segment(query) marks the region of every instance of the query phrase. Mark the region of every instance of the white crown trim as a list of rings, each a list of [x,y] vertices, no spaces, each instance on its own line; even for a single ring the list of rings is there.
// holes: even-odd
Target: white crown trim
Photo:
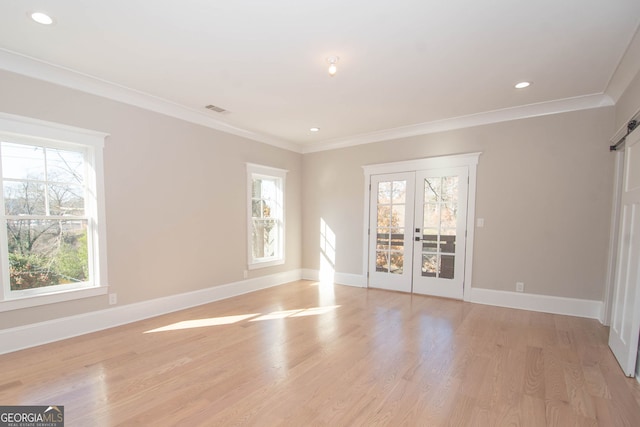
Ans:
[[[139,91],[12,51],[0,48],[0,68],[5,70],[138,107],[245,138],[295,152],[304,154],[402,138],[527,118],[615,105],[610,95],[601,93],[513,107],[400,127],[385,130],[305,144],[282,140],[268,135],[237,127],[209,116],[203,112]]]
[[[206,112],[197,110],[139,91],[66,68],[8,50],[0,48],[0,68],[12,72],[63,86],[131,105],[186,121],[259,142],[296,152],[301,152],[301,147],[296,143],[285,141],[263,134],[239,128],[209,116]]]
[[[400,127],[343,138],[321,141],[303,147],[303,154],[348,147],[365,144],[459,129],[489,124],[548,115],[615,105],[613,101],[607,94],[592,94],[588,95],[502,109],[418,124]]]

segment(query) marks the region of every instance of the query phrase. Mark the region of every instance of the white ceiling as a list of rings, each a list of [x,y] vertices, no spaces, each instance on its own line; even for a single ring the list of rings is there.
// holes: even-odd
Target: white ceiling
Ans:
[[[99,1],[57,0],[1,1],[0,6],[0,45],[5,56],[17,53],[98,79],[130,89],[165,100],[193,115],[194,111],[219,127],[260,140],[317,149],[372,135],[390,136],[427,129],[450,118],[476,117],[483,113],[534,105],[537,111],[557,107],[559,102],[584,105],[607,102],[603,96],[640,23],[640,0],[334,0],[312,1],[288,0],[179,0],[121,0]],[[41,26],[27,18],[30,11],[47,11],[56,21],[54,26]],[[328,77],[326,56],[340,56],[336,77]],[[223,115],[203,109],[209,103],[230,111]],[[514,83],[524,80],[533,81],[531,88],[515,90]],[[52,80],[53,68],[42,67],[44,79]],[[315,125],[322,129],[315,134],[308,130]]]

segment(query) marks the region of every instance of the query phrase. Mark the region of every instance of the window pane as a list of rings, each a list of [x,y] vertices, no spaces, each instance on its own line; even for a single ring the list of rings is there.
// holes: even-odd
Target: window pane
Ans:
[[[44,185],[30,181],[18,182],[10,182],[4,182],[3,190],[5,205],[5,211],[7,215],[45,215],[45,204]]]
[[[83,188],[77,185],[67,184],[53,184],[48,186],[48,192],[50,212],[51,215],[67,215],[84,216],[84,193]]]
[[[84,157],[83,153],[74,151],[46,148],[47,177],[47,181],[66,183],[70,183],[82,185],[84,181],[83,177],[84,173],[83,167]]]
[[[261,218],[262,216],[262,201],[260,200],[253,200],[252,203],[252,217],[255,218]]]
[[[45,174],[44,149],[40,147],[36,147],[25,145],[2,142],[1,148],[2,156],[3,178],[39,180],[44,180]]]
[[[265,200],[263,204],[263,217],[266,218],[275,218],[278,216],[277,205],[276,201],[274,200]]]
[[[259,179],[253,179],[252,184],[252,198],[257,199],[261,198],[261,180]]]
[[[254,258],[272,257],[277,255],[279,230],[277,220],[268,220],[254,219],[253,221],[252,234],[253,246],[252,250]]]
[[[276,190],[277,185],[275,180],[262,178],[261,180],[261,190],[260,197],[264,199],[271,200],[276,200],[277,195]]]
[[[10,284],[11,290],[21,290],[70,283],[82,282],[88,280],[87,220],[21,220],[7,220],[8,247],[10,271]]]

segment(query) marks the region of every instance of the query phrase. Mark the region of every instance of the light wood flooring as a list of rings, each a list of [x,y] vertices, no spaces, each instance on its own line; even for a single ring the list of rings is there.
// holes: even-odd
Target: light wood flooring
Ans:
[[[436,426],[459,425],[490,426],[640,426],[640,386],[636,380],[624,377],[607,345],[608,329],[593,320],[486,306],[430,297],[301,281],[100,332],[0,356],[0,405],[64,405],[67,426],[229,426],[233,425],[282,426]]]

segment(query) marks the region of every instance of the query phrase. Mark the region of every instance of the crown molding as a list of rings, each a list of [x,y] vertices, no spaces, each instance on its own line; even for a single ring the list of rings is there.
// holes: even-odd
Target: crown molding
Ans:
[[[496,110],[424,123],[357,135],[351,137],[320,141],[303,147],[303,154],[336,149],[371,143],[441,132],[508,121],[582,110],[615,105],[613,101],[608,95],[601,93],[532,104]]]
[[[263,134],[236,127],[211,117],[204,113],[164,99],[92,76],[5,49],[0,48],[0,69],[48,82],[131,105],[213,129],[284,149],[300,153],[301,149],[300,145],[289,141],[285,141]]]
[[[614,100],[618,85],[623,85],[625,89],[630,81],[628,67],[633,68],[639,60],[633,59],[631,54],[640,48],[640,38],[636,33],[621,64],[615,72],[609,85],[613,92],[594,94],[496,110],[400,127],[335,139],[320,141],[309,144],[300,144],[275,138],[268,135],[236,127],[227,123],[211,117],[203,112],[139,91],[5,49],[0,48],[0,68],[15,73],[131,105],[220,131],[302,154],[324,151],[371,143],[508,121],[614,105]]]
[[[636,31],[629,42],[627,48],[623,54],[606,87],[605,93],[612,98],[616,104],[620,98],[640,70],[640,24],[636,29]]]

